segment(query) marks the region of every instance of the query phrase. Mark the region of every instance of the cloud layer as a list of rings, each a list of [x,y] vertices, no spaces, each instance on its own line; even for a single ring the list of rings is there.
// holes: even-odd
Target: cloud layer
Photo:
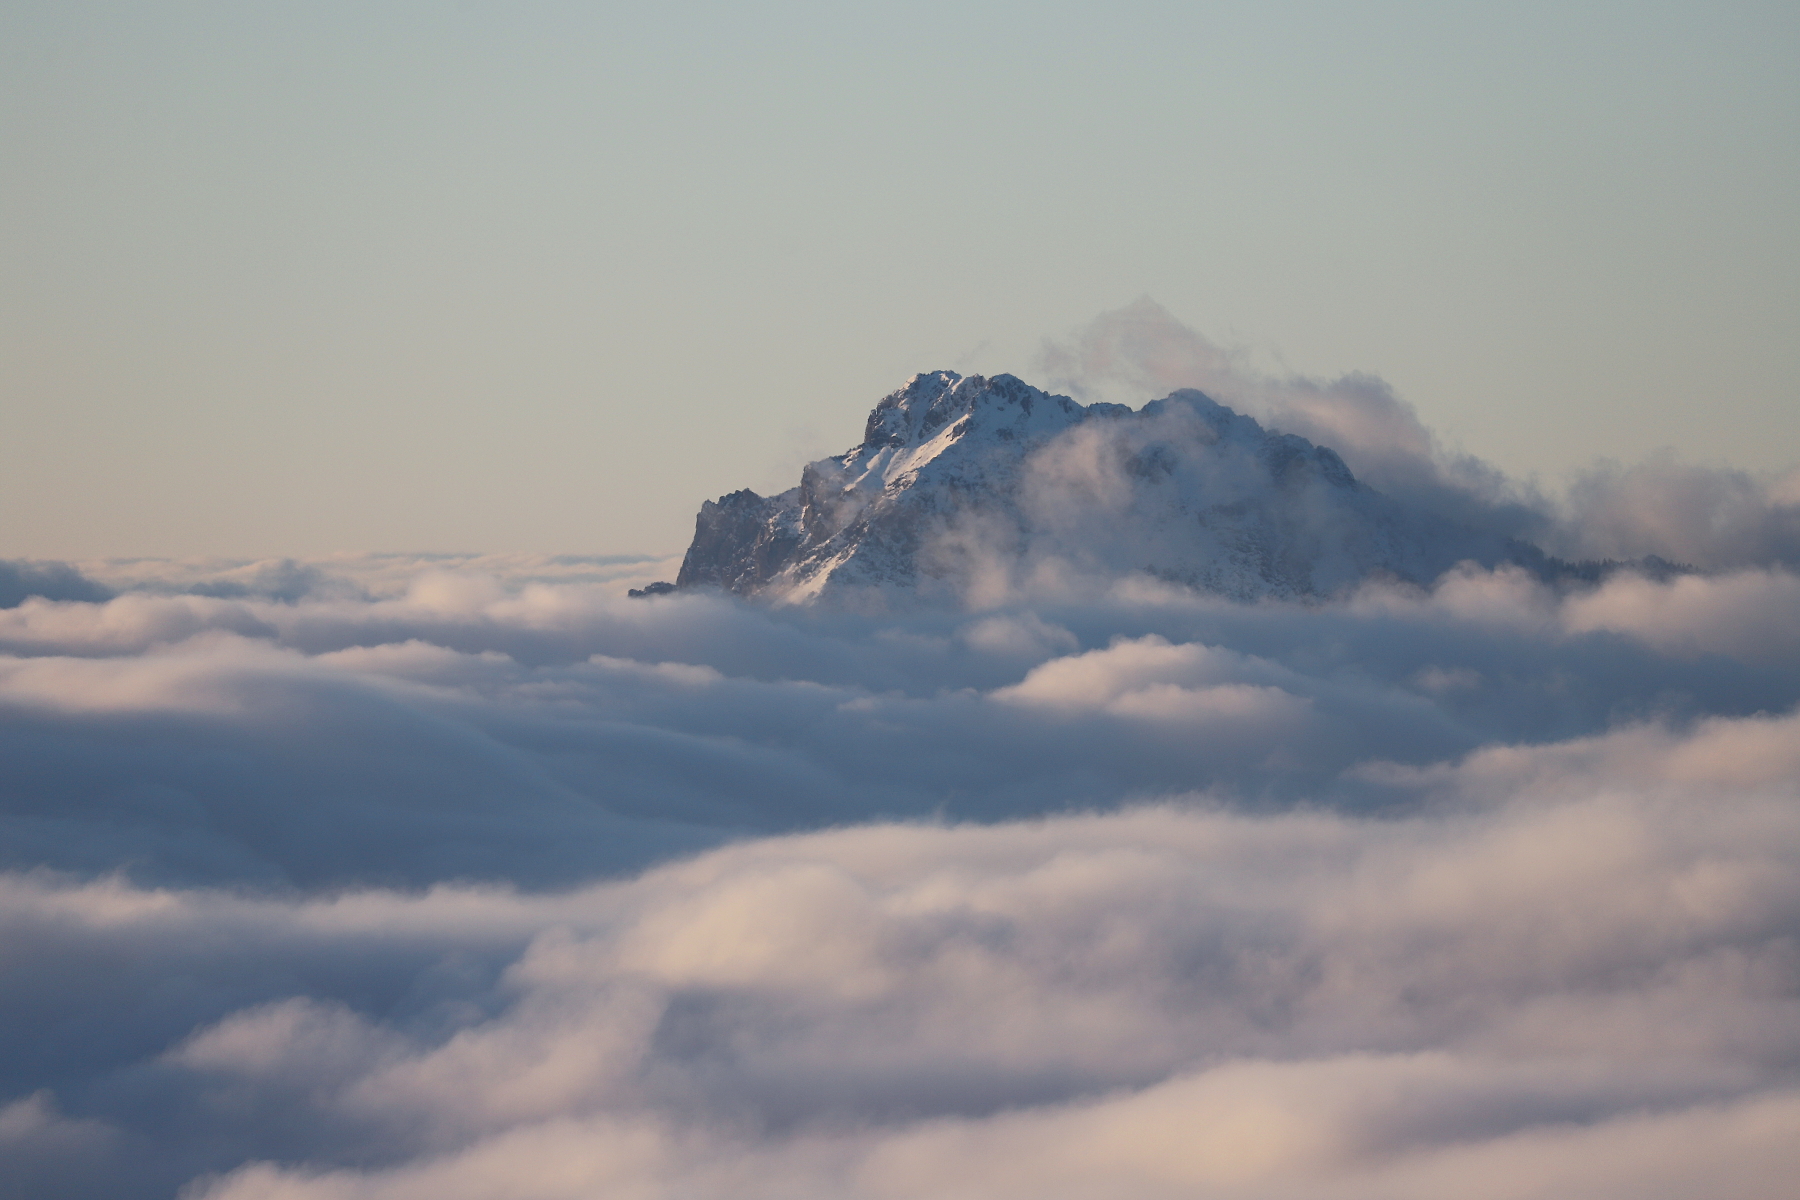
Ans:
[[[30,599],[0,614],[0,733],[11,769],[0,787],[9,825],[0,866],[125,874],[138,882],[310,887],[473,879],[555,888],[744,836],[874,819],[996,820],[1116,805],[1202,789],[1248,804],[1324,803],[1361,810],[1393,802],[1350,769],[1372,759],[1423,766],[1495,744],[1597,735],[1624,721],[1668,723],[1790,709],[1800,698],[1799,583],[1782,570],[1654,580],[1623,573],[1592,589],[1557,592],[1516,571],[1455,571],[1431,590],[1369,586],[1334,606],[1236,605],[1137,580],[1082,605],[884,618],[755,608],[704,595],[627,601],[616,584],[549,584],[431,566],[393,595],[368,597],[342,576],[317,582],[320,597],[290,601],[130,591],[102,604]]]
[[[759,608],[705,595],[625,599],[668,564],[516,558],[83,566],[114,599],[27,599],[1,612],[0,1141],[7,1196],[269,1198],[693,1196],[997,1197],[1760,1196],[1795,1171],[1800,1015],[1800,579],[1777,567],[1552,589],[1520,571],[1461,568],[1427,589],[1372,584],[1331,604],[1233,604],[1136,579],[1076,602],[888,616]]]

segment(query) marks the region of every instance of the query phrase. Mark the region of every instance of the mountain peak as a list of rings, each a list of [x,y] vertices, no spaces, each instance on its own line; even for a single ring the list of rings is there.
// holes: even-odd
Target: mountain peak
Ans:
[[[1322,595],[1376,572],[1427,582],[1462,558],[1493,562],[1509,553],[1506,544],[1429,514],[1410,512],[1358,482],[1335,451],[1273,430],[1189,388],[1135,410],[1116,404],[1083,405],[1005,374],[987,377],[935,371],[917,374],[873,407],[858,447],[805,466],[799,485],[771,498],[740,490],[704,504],[677,583],[797,602],[873,589],[888,600],[929,595],[976,603],[1037,580],[1081,577],[1103,582],[1142,573],[1239,598]]]
[[[870,414],[860,450],[871,451],[890,446],[909,447],[921,445],[949,426],[980,413],[991,414],[999,427],[1016,428],[1021,419],[1028,422],[1041,409],[1053,410],[1065,418],[1081,413],[1083,408],[1067,397],[1051,396],[1009,374],[964,377],[950,370],[916,374],[901,388],[881,399]]]

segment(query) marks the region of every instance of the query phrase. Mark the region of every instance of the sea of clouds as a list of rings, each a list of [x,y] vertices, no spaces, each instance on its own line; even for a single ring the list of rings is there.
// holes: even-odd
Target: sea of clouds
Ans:
[[[1800,579],[1780,566],[1556,590],[1517,571],[1461,570],[1427,590],[1374,583],[1329,605],[1235,604],[1137,580],[1080,604],[886,617],[752,607],[717,595],[625,598],[669,564],[520,558],[86,566],[111,600],[27,600],[0,612],[0,896],[0,1186],[9,1195],[271,1197],[906,1196],[1760,1196],[1800,1165]]]
[[[8,563],[0,578],[0,1195],[215,1200],[585,1200],[592,1197],[1071,1198],[1757,1198],[1800,1176],[1800,584],[1789,544],[1797,509],[1781,483],[1663,462],[1598,471],[1554,505],[1430,444],[1326,436],[1359,473],[1579,550],[1683,559],[1705,573],[1617,571],[1554,586],[1518,569],[1458,568],[1427,588],[1374,580],[1325,602],[1237,604],[1143,579],[889,614],[751,605],[718,594],[626,597],[676,564],[646,558],[386,555],[309,561]],[[1417,422],[1376,384],[1262,385],[1265,409],[1311,397],[1319,426]]]

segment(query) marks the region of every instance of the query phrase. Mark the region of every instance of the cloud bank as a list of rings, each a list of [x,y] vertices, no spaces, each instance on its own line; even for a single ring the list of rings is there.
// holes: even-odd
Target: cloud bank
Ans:
[[[1456,758],[1486,745],[1596,735],[1627,721],[1670,723],[1789,710],[1800,698],[1796,577],[1777,570],[1653,580],[1625,573],[1587,590],[1555,591],[1517,571],[1460,570],[1430,591],[1369,585],[1337,605],[1239,605],[1137,580],[1084,605],[889,618],[752,608],[709,595],[626,600],[616,584],[547,584],[425,565],[403,593],[351,599],[341,579],[301,602],[130,591],[102,604],[30,599],[0,615],[0,732],[10,769],[0,787],[8,822],[0,866],[125,874],[138,882],[313,887],[471,879],[556,888],[742,836],[877,819],[993,820],[1074,811],[1203,790],[1250,804],[1322,803],[1376,810],[1392,800],[1347,771],[1370,759],[1417,765]]]
[[[1032,1196],[1760,1196],[1795,1171],[1800,1059],[1800,579],[1778,567],[1552,588],[1521,571],[1460,568],[1429,589],[1372,583],[1332,604],[1235,604],[1136,578],[1078,602],[893,616],[761,608],[706,595],[624,598],[668,564],[515,558],[81,566],[112,599],[28,599],[0,613],[0,893],[0,1139],[5,1195],[141,1197]]]

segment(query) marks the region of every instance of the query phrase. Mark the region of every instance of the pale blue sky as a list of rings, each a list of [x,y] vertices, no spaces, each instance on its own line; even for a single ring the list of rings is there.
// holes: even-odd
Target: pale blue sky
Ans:
[[[1800,10],[1791,4],[913,4],[876,9],[817,4],[98,4],[13,2],[0,11],[0,555],[315,554],[338,549],[679,550],[700,500],[740,486],[786,487],[804,460],[854,443],[869,404],[915,370],[1028,371],[1039,343],[1146,294],[1215,340],[1248,347],[1267,368],[1381,374],[1453,443],[1546,482],[1602,453],[1630,460],[1666,444],[1697,461],[1771,469],[1800,457]]]

